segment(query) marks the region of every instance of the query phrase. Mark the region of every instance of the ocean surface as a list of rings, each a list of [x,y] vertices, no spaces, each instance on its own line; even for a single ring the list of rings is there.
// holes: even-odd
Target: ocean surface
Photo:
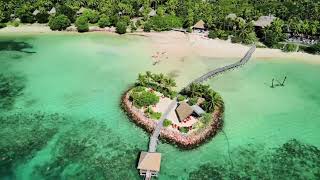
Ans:
[[[120,107],[120,97],[135,81],[138,73],[147,71],[167,73],[176,78],[180,87],[208,70],[236,61],[238,59],[213,59],[205,57],[186,57],[180,61],[166,60],[153,67],[152,63],[152,52],[146,38],[127,35],[121,36],[91,33],[89,34],[0,34],[0,179],[8,180],[15,179],[21,180],[54,179],[141,179],[136,168],[139,152],[147,150],[149,136],[129,120]],[[182,150],[165,143],[160,143],[157,150],[162,153],[160,180],[185,179],[320,179],[320,64],[284,59],[254,60],[243,67],[226,73],[206,82],[222,95],[225,102],[225,124],[222,132],[202,146],[193,150]],[[277,86],[282,80],[287,76],[284,86],[270,87],[273,77]]]

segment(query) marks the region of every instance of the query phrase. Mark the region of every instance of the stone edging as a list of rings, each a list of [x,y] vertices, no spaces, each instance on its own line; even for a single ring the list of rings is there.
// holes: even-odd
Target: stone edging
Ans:
[[[167,129],[163,128],[160,133],[160,138],[165,141],[176,145],[181,148],[186,149],[192,149],[198,147],[202,144],[206,142],[213,137],[222,129],[223,125],[223,109],[217,108],[213,113],[213,119],[212,123],[208,126],[200,133],[195,133],[185,136],[183,134]],[[132,104],[129,100],[129,91],[126,91],[122,97],[121,101],[121,105],[124,111],[135,124],[142,128],[146,131],[151,134],[156,126],[156,122],[146,117],[135,107]]]

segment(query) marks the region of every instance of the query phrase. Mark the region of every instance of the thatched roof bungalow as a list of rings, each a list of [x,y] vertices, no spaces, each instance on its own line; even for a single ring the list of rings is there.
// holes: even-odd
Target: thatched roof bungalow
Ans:
[[[179,121],[181,121],[185,119],[190,116],[193,112],[194,111],[192,107],[188,104],[185,102],[181,102],[177,108],[176,109],[176,113],[178,117]]]
[[[153,9],[149,12],[148,16],[152,17],[157,15],[156,11]]]
[[[35,12],[31,13],[35,16],[41,12],[37,9],[33,11]]]
[[[83,13],[86,9],[87,8],[81,7],[81,8],[76,12],[78,16],[79,15],[83,14]]]
[[[206,29],[205,26],[205,22],[203,20],[199,20],[192,28],[195,30],[205,30]]]
[[[161,153],[152,152],[141,152],[139,160],[137,169],[141,170],[140,171],[140,175],[145,176],[147,177],[148,175],[153,176],[157,176],[157,175],[160,170],[161,160]]]
[[[260,18],[256,21],[254,21],[254,25],[255,27],[264,28],[271,25],[271,23],[277,18],[274,16],[270,15],[268,16],[264,16],[258,17]]]
[[[47,13],[51,15],[57,14],[56,13],[56,8],[54,7]]]

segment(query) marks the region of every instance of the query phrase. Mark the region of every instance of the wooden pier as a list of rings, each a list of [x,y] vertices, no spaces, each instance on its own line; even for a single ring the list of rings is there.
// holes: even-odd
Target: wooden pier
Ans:
[[[150,136],[149,147],[148,152],[141,152],[139,161],[138,166],[139,171],[140,169],[140,175],[145,176],[145,180],[151,180],[152,175],[153,176],[157,176],[160,170],[161,158],[161,154],[156,152],[157,147],[158,143],[159,140],[158,140],[161,130],[163,126],[163,121],[168,118],[167,117],[172,110],[173,109],[177,107],[177,102],[175,97],[161,117],[156,126],[151,137]],[[192,83],[201,83],[224,72],[234,69],[243,65],[247,63],[250,59],[256,48],[254,44],[248,51],[243,58],[239,61],[230,65],[225,66],[211,71],[198,78],[191,82],[188,86]],[[146,166],[142,165],[143,161],[152,162],[154,163],[145,163],[150,165]],[[156,160],[152,160],[152,158],[158,159]],[[156,157],[160,157],[160,159],[158,158],[154,158]],[[156,168],[153,167],[158,167]]]

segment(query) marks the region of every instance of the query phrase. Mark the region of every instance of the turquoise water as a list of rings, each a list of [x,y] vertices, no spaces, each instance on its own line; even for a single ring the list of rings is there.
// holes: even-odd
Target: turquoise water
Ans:
[[[182,62],[163,61],[157,66],[152,66],[151,53],[147,39],[140,37],[97,34],[42,35],[2,36],[0,50],[0,76],[3,86],[7,88],[3,93],[9,92],[11,98],[1,98],[0,120],[2,125],[0,133],[0,179],[140,179],[136,167],[139,151],[147,149],[149,135],[129,121],[120,108],[119,101],[122,94],[134,81],[138,73],[148,70],[175,74],[179,86],[207,70],[235,61],[231,59],[218,60],[202,57],[188,57]],[[183,151],[169,144],[161,143],[158,150],[163,154],[160,179],[230,179],[250,177],[256,179],[263,177],[267,179],[315,179],[320,177],[320,149],[320,109],[320,83],[320,65],[287,60],[274,59],[266,61],[253,60],[244,67],[227,73],[207,82],[223,96],[226,106],[224,131],[201,147],[190,151]],[[285,76],[289,77],[284,87],[270,88],[271,78],[281,79]],[[17,44],[22,41],[28,44]]]

